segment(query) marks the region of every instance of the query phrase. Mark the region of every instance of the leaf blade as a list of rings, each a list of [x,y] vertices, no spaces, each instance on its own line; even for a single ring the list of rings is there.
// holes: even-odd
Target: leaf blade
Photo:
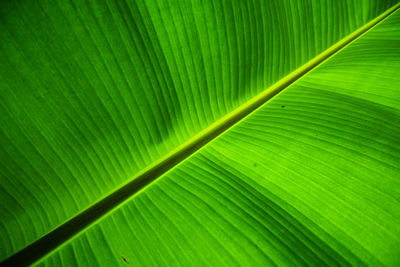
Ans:
[[[110,108],[105,105],[107,98],[110,101],[115,101],[112,99],[122,99],[122,96],[118,96],[118,90],[111,95],[107,95],[107,91],[104,91],[101,97],[99,97],[100,101],[96,104],[92,104],[93,102],[89,105],[94,105],[104,110],[106,115],[111,117],[105,120],[103,126],[107,129],[114,129],[112,134],[110,136],[102,135],[100,134],[94,137],[92,135],[93,140],[103,139],[107,141],[103,143],[95,149],[92,150],[92,153],[87,154],[89,158],[95,159],[95,157],[103,151],[109,151],[105,154],[111,155],[120,153],[121,150],[128,149],[123,153],[128,154],[132,152],[130,146],[125,143],[129,139],[128,135],[129,136],[131,129],[124,128],[124,133],[120,133],[121,129],[117,127],[113,127],[112,122],[120,120],[123,121],[127,120],[127,117],[124,117],[116,112],[111,115],[106,114],[111,113]],[[92,199],[87,200],[85,204],[82,205],[77,199],[77,195],[84,195],[82,196],[92,195],[87,187],[83,186],[84,182],[83,180],[79,181],[80,185],[77,185],[73,183],[70,183],[69,186],[64,185],[65,182],[69,182],[64,179],[60,179],[59,181],[56,181],[56,185],[52,185],[56,188],[58,188],[57,192],[61,192],[59,190],[64,187],[65,192],[74,191],[72,194],[66,194],[65,197],[64,202],[57,207],[63,207],[62,209],[58,209],[52,213],[53,217],[46,214],[44,215],[48,217],[43,218],[38,217],[38,221],[42,220],[43,221],[49,220],[51,224],[36,225],[44,228],[40,230],[36,229],[33,230],[38,232],[38,234],[34,233],[38,236],[47,231],[59,223],[64,219],[69,217],[62,214],[64,212],[68,212],[68,210],[77,210],[81,209],[91,203],[96,199],[96,195]],[[52,172],[50,176],[47,177],[47,179],[52,178],[52,176],[58,176],[63,172],[68,178],[68,175],[77,176],[81,175],[82,172],[84,172],[85,166],[78,165],[74,165],[80,162],[84,161],[81,155],[78,157],[79,159],[77,162],[72,159],[67,160],[72,163],[75,168],[73,172],[71,172],[67,168],[61,172],[58,172],[51,169],[55,168],[46,160],[59,157],[59,153],[64,146],[58,147],[58,151],[54,152],[54,148],[55,144],[61,137],[53,136],[54,130],[44,128],[42,131],[56,140],[54,144],[47,144],[38,147],[42,150],[37,154],[39,155],[42,153],[49,153],[46,151],[53,151],[45,157],[45,161],[39,163],[44,165],[43,169]],[[102,54],[99,60],[103,60],[111,65],[110,66],[102,69],[96,66],[95,68],[96,72],[103,73],[105,77],[112,76],[111,74],[107,74],[108,72],[113,73],[116,75],[114,78],[102,78],[104,83],[109,86],[113,86],[114,79],[122,83],[118,85],[118,89],[123,90],[120,88],[126,88],[127,84],[123,79],[119,79],[121,73],[118,69],[118,67],[115,63],[113,58],[115,55],[108,57],[106,55],[104,59]],[[107,158],[103,158],[101,162],[97,161],[97,166],[93,169],[100,168],[101,164],[105,162],[109,161],[109,167],[108,171],[114,172],[114,175],[109,175],[112,177],[125,177],[128,170],[126,169],[128,165],[123,165],[130,160],[129,156],[125,158],[123,157],[119,159],[108,158],[112,160],[107,160]],[[111,53],[114,53],[113,47],[106,43],[99,34],[102,30],[100,25],[102,24],[95,20],[99,18],[93,15],[89,16],[93,21],[92,25],[97,29],[92,33],[87,41],[89,43],[94,41],[89,38],[100,39],[99,43],[104,45],[106,51],[111,51]],[[162,146],[166,145],[164,142],[161,146],[156,148],[152,150],[147,146],[142,146],[142,148],[138,150],[145,159],[143,159],[143,162],[149,162],[153,160],[157,150],[163,150]],[[153,130],[149,132],[155,135],[148,137],[144,136],[142,140],[147,140],[146,142],[151,144],[156,143],[159,138],[157,135],[158,128],[161,124],[159,125],[155,125]],[[69,11],[74,11],[78,17],[82,17],[84,13],[90,14],[90,7],[85,7],[81,10],[76,7],[68,7],[73,9]],[[102,186],[97,184],[91,189],[95,190],[94,187],[98,187],[97,190],[106,190],[107,186],[103,186],[108,183],[108,188],[115,188],[115,181],[110,183],[105,180]],[[39,109],[40,103],[33,97],[24,100],[23,104],[29,107],[30,102],[35,102],[35,109]],[[35,132],[26,143],[34,143],[34,137],[40,136],[41,132]],[[246,78],[244,76],[239,78],[237,84],[241,85]],[[12,169],[8,169],[7,174],[10,174],[10,176],[15,175]],[[53,119],[49,116],[47,114],[45,118],[41,123],[45,122],[45,120],[49,120]],[[150,108],[149,106],[141,111],[144,113],[149,112]],[[140,145],[134,143],[135,141],[129,140],[133,146],[140,147]],[[142,126],[149,125],[147,121],[140,122]],[[188,71],[183,69],[181,65],[180,73],[184,73]],[[58,102],[54,100],[54,104],[52,108],[57,107]],[[20,232],[23,232],[24,227],[18,226]],[[75,112],[72,117],[75,118],[80,118]],[[147,155],[142,153],[146,150],[151,150]],[[244,94],[239,92],[233,92],[233,94],[239,95]],[[188,79],[192,79],[192,81],[196,80],[196,76],[192,76],[192,77]],[[54,188],[49,187],[47,191],[54,191]],[[32,51],[40,51],[34,46],[36,49],[25,50]],[[18,100],[19,98],[17,95],[10,95]],[[192,70],[196,72],[196,66],[192,66]],[[193,113],[190,113],[191,119],[197,112]],[[139,130],[137,136],[144,135]],[[92,126],[91,129],[98,129],[102,128]],[[23,125],[24,124],[30,125],[28,121],[24,121]],[[31,79],[41,79],[40,74],[39,77],[35,77]],[[78,191],[83,189],[86,190],[86,193]],[[33,147],[30,151],[34,151],[37,148]],[[14,75],[12,81],[17,80]],[[85,99],[81,95],[78,99]],[[72,151],[70,155],[74,155],[75,151]],[[48,184],[52,184],[52,180],[49,180]],[[40,200],[41,204],[47,200]],[[104,10],[104,7],[100,7],[100,10]],[[41,62],[40,59],[35,59],[36,61]],[[17,120],[21,117],[13,117]],[[84,148],[84,142],[80,145]],[[31,216],[33,216],[35,212],[31,212]],[[36,210],[40,204],[35,206]],[[23,143],[16,146],[23,146]],[[244,44],[243,40],[240,40],[241,43]],[[64,134],[69,134],[67,130]],[[101,191],[100,195],[105,195]],[[19,239],[23,241],[25,237]],[[152,126],[146,126],[150,129]],[[76,188],[73,190],[67,188],[69,188]],[[99,7],[95,6],[94,10]],[[79,111],[85,110],[80,108]],[[35,121],[36,117],[32,116]],[[25,133],[28,131],[24,128]],[[79,203],[81,206],[76,207]],[[25,66],[25,70],[29,67]],[[86,123],[90,119],[86,119]],[[59,124],[55,126],[63,126]],[[29,178],[25,180],[29,182]],[[24,221],[28,220],[24,217]],[[45,91],[39,94],[46,93]],[[3,57],[8,58],[7,55]],[[139,117],[140,115],[138,112],[137,114]],[[38,212],[38,214],[44,214],[42,213]],[[37,175],[34,171],[33,174]],[[20,107],[17,104],[16,107]],[[22,195],[19,191],[19,195]],[[25,201],[26,204],[29,201]],[[59,108],[57,111],[60,112]],[[27,129],[30,130],[35,130],[33,129]],[[173,147],[171,144],[170,148]],[[114,71],[109,71],[112,69]],[[122,103],[124,101],[119,101]],[[28,168],[35,169],[30,167]],[[27,243],[26,241],[22,242]],[[6,102],[7,104],[10,102]],[[167,151],[167,149],[163,151]],[[43,186],[43,182],[41,185]],[[55,221],[54,217],[56,217]],[[30,238],[32,239],[32,235]]]

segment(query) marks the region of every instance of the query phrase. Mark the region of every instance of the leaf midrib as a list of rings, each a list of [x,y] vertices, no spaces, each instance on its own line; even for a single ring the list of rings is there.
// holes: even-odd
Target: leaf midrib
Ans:
[[[255,111],[269,100],[275,96],[315,68],[319,66],[355,40],[359,38],[400,8],[400,2],[377,17],[361,27],[314,58],[299,68],[251,99],[223,117],[153,164],[136,175],[127,183],[90,207],[64,223],[33,243],[23,249],[10,257],[1,263],[2,266],[16,266],[32,264],[44,256],[70,240],[99,220],[145,189],[164,174],[174,168],[181,162],[188,158],[211,141]]]

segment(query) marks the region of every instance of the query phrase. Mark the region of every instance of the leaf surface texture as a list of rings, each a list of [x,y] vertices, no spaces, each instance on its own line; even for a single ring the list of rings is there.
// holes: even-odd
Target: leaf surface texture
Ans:
[[[7,258],[97,202],[213,123],[392,6],[396,1],[250,1],[242,2],[182,1],[174,5],[167,1],[58,1],[33,3],[21,1],[0,3],[0,42],[1,128],[1,172],[0,197],[1,259]],[[378,264],[395,265],[399,262],[400,241],[399,102],[400,14],[396,12],[377,26],[176,167],[143,191],[43,260],[41,265],[123,265],[127,262],[137,265],[274,265]]]

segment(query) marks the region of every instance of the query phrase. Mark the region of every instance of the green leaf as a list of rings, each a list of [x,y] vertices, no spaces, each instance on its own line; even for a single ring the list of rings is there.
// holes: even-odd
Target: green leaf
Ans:
[[[22,0],[0,3],[1,166],[0,203],[0,260],[11,257],[7,263],[53,265],[107,266],[124,265],[278,265],[398,265],[400,261],[400,76],[400,11],[384,18],[400,6],[394,1],[227,1],[90,1],[39,1],[35,3]],[[237,121],[268,100],[269,101],[237,124]],[[372,27],[370,31],[343,49],[345,45]],[[302,75],[317,65],[316,69],[296,81]],[[338,48],[343,50],[327,60]]]

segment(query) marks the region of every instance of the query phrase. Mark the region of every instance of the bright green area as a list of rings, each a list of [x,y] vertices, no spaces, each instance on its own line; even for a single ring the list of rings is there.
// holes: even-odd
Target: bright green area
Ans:
[[[220,118],[389,8],[398,1],[297,1],[126,1],[20,1],[0,2],[0,145],[0,260],[7,258],[107,195],[136,174]],[[348,263],[399,264],[400,128],[400,75],[400,15],[396,14],[273,100],[117,210],[41,263],[56,265],[125,265],[121,255],[134,265],[247,264],[299,264]]]

